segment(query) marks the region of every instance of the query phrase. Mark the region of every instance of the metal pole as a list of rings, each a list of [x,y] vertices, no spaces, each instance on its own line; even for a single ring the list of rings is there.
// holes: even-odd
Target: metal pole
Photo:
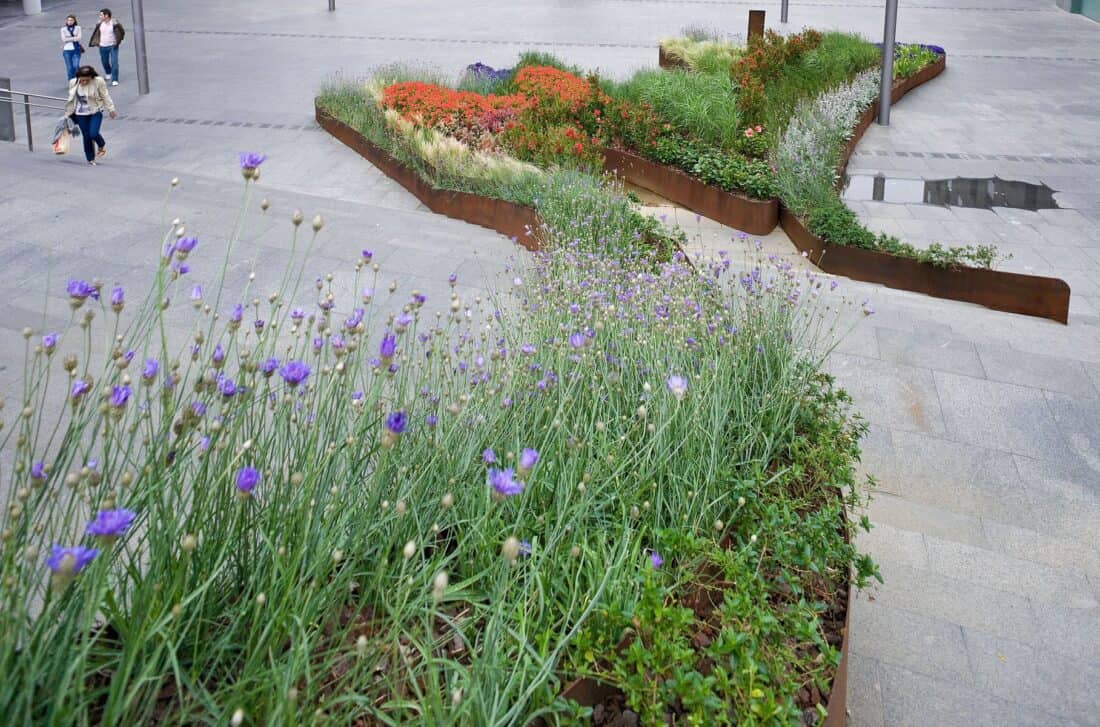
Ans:
[[[134,25],[134,49],[137,66],[138,89],[140,95],[148,95],[149,88],[148,68],[143,10],[143,0],[131,0]]]
[[[781,5],[781,23],[788,23],[788,10],[789,0],[782,0]]]
[[[331,12],[335,10],[335,0],[328,0],[328,10]]]
[[[29,94],[24,94],[24,102],[26,126],[27,131],[28,149],[33,152],[33,137],[31,121]]]
[[[878,121],[879,125],[888,126],[892,101],[893,70],[894,50],[896,32],[898,0],[886,0],[883,52]]]
[[[41,0],[23,0],[23,7],[25,15],[34,15],[42,13]]]

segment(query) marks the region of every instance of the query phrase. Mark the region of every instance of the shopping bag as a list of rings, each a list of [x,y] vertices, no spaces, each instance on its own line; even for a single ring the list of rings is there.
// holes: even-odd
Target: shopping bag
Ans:
[[[53,144],[53,150],[55,154],[62,155],[66,154],[69,150],[71,134],[67,129],[61,132],[57,139]]]

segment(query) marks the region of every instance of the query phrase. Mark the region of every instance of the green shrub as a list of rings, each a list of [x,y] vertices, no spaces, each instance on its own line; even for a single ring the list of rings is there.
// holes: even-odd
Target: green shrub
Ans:
[[[736,103],[736,89],[726,75],[700,74],[677,70],[648,70],[637,73],[627,82],[610,86],[609,91],[615,97],[637,103],[648,103],[659,117],[671,124],[682,134],[724,149],[732,149],[743,131],[741,116]]]
[[[895,45],[895,53],[893,71],[895,78],[908,78],[938,59],[938,54],[926,46],[915,44]]]

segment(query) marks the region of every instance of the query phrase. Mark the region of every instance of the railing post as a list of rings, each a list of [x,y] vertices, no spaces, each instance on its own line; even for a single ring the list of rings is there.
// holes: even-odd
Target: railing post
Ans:
[[[335,10],[335,0],[328,0],[328,9],[330,12]]]
[[[11,81],[7,78],[0,77],[0,141],[15,141],[14,103],[14,99],[11,93]]]
[[[143,9],[143,0],[132,0],[132,7],[134,34],[134,49],[137,65],[138,90],[140,95],[147,95],[149,91],[148,67]]]
[[[781,17],[780,19],[782,23],[788,23],[788,10],[789,0],[781,0]]]
[[[30,98],[29,94],[23,94],[24,102],[28,147],[29,151],[33,152],[33,134],[31,122],[30,103]]]

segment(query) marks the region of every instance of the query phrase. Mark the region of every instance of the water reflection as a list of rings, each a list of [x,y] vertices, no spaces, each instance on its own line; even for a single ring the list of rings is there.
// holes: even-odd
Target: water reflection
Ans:
[[[954,207],[965,207],[989,209],[993,207],[1004,207],[1028,210],[1057,209],[1058,205],[1054,199],[1055,191],[1044,184],[1038,185],[1024,182],[1004,180],[997,177],[989,178],[957,178],[941,180],[903,179],[888,178],[883,175],[854,175],[847,177],[842,195],[844,199],[856,201],[878,201],[909,204],[927,204]]]

